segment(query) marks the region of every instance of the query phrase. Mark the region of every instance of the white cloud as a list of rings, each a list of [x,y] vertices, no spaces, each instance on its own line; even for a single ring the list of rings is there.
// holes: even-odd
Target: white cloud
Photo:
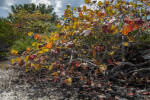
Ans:
[[[0,0],[0,2],[1,6],[0,4],[1,9],[0,7],[1,10],[5,10],[6,11],[7,10],[11,12],[10,6],[13,5],[24,4],[35,3],[37,6],[39,3],[43,4],[43,3],[47,5],[52,5],[54,8],[54,10],[59,17],[64,14],[64,10],[66,9],[66,5],[69,4],[71,4],[71,7],[77,7],[84,3],[84,0]],[[2,16],[1,14],[0,16]]]
[[[42,4],[51,5],[51,2],[48,0],[31,0],[31,3],[35,3],[37,6],[40,2]]]
[[[61,1],[57,1],[56,4],[54,11],[58,14],[59,17],[62,13],[61,9],[59,8],[62,8],[62,2]]]
[[[6,0],[7,7],[8,6],[10,6],[14,4],[14,0]]]
[[[11,10],[7,7],[0,7],[0,9],[9,10]]]
[[[66,5],[70,4],[72,8],[73,7],[77,7],[81,5],[84,1],[85,0],[55,0],[55,3],[54,7],[55,9],[54,10],[59,17],[62,17],[60,16],[64,15],[64,10],[66,9]]]

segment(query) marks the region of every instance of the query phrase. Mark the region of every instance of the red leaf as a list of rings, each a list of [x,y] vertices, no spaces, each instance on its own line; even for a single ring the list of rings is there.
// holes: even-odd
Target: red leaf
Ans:
[[[131,92],[129,93],[127,94],[131,96],[135,95]]]
[[[75,66],[78,67],[79,66],[79,62],[77,60]]]
[[[131,32],[133,30],[133,26],[132,25],[128,25],[128,32]]]
[[[143,25],[144,21],[143,23],[142,19],[138,18],[134,20],[134,23],[138,25]]]
[[[22,59],[21,62],[20,61],[19,66],[23,66],[25,63],[24,59],[23,61]]]
[[[56,83],[57,79],[58,78],[54,79],[54,83]]]
[[[102,50],[100,46],[96,46],[95,49],[97,52],[101,52]]]
[[[145,92],[141,94],[147,95],[150,93],[147,92]]]
[[[111,60],[110,59],[106,60],[110,63],[108,64],[113,64]]]
[[[62,76],[65,76],[66,74],[65,70],[64,72],[63,70],[61,73]]]
[[[102,31],[105,33],[108,33],[110,30],[110,23],[106,23],[108,24],[104,24],[102,27]]]
[[[132,21],[133,23],[133,20],[129,18],[125,18],[124,21],[125,23],[130,24]]]
[[[36,55],[30,55],[29,58],[31,60],[35,59]]]

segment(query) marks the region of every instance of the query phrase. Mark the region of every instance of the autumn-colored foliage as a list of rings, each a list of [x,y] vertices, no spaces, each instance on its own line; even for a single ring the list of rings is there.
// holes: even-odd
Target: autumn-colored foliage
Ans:
[[[69,21],[63,24],[64,25],[58,24],[57,27],[61,30],[47,34],[43,34],[41,35],[30,32],[27,34],[31,37],[33,33],[35,38],[38,42],[32,44],[32,47],[27,48],[27,53],[22,57],[25,59],[19,58],[15,59],[17,60],[12,60],[13,64],[16,61],[18,65],[26,67],[26,72],[44,69],[45,68],[50,71],[51,75],[53,78],[53,82],[56,83],[61,80],[61,82],[71,86],[73,83],[77,83],[73,81],[77,77],[79,81],[83,81],[87,84],[91,86],[95,86],[103,80],[105,80],[101,76],[105,75],[110,66],[114,68],[117,68],[123,64],[121,63],[128,62],[126,55],[128,49],[133,42],[137,43],[140,38],[134,38],[140,34],[144,34],[142,29],[145,29],[147,20],[143,18],[141,14],[143,10],[139,10],[140,12],[136,12],[136,4],[131,2],[129,3],[124,0],[118,0],[115,4],[113,0],[105,0],[105,2],[98,1],[98,2],[89,0],[85,0],[85,4],[89,5],[72,9],[69,5],[65,10],[64,15],[66,17],[63,19]],[[11,54],[16,55],[18,52],[12,49]],[[35,15],[32,15],[31,19],[34,18]],[[93,9],[89,8],[88,6],[93,7]],[[146,30],[150,30],[147,27]],[[139,14],[139,16],[135,15]],[[76,13],[76,15],[73,14]]]

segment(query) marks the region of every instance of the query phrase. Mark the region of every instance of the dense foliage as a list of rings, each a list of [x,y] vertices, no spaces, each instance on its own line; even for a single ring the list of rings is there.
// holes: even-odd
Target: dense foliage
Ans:
[[[16,33],[22,34],[26,34],[31,31],[37,33],[44,33],[46,30],[46,24],[44,23],[54,23],[57,18],[57,16],[54,11],[53,13],[53,7],[51,6],[47,6],[47,8],[45,4],[40,4],[36,6],[35,4],[26,4],[22,5],[19,5],[11,6],[11,9],[13,13],[9,13],[9,15],[8,19],[12,20],[11,21],[10,25],[11,24],[12,25],[15,32]]]
[[[15,49],[19,51],[19,53],[25,50],[27,45],[31,44],[33,40],[26,37],[29,32],[39,33],[41,34],[54,31],[56,30],[55,20],[57,19],[57,15],[53,11],[53,7],[51,6],[47,6],[47,8],[45,4],[34,5],[36,4],[26,4],[22,5],[19,5],[11,6],[11,9],[13,13],[9,13],[9,17],[7,18],[12,22],[8,23],[13,27],[15,34],[17,34],[19,39],[21,39],[22,40],[18,40],[10,47],[13,49]]]
[[[145,60],[139,55],[142,45],[142,50],[149,49],[149,38],[150,23],[148,20],[150,13],[148,0],[132,2],[128,2],[124,0],[118,0],[114,4],[114,0],[111,0],[103,2],[94,0],[85,0],[85,5],[82,7],[74,8],[72,9],[69,4],[65,10],[64,16],[65,24],[59,23],[57,25],[58,30],[54,32],[42,34],[38,34],[34,31],[31,30],[27,31],[23,29],[23,31],[28,32],[28,35],[32,37],[37,41],[32,44],[32,46],[27,46],[26,51],[19,55],[17,50],[12,49],[10,53],[15,56],[19,56],[15,59],[11,59],[12,65],[10,66],[14,67],[16,65],[26,68],[25,72],[32,74],[30,80],[32,80],[34,72],[42,72],[41,75],[48,73],[48,75],[44,77],[46,81],[52,79],[54,83],[62,84],[66,84],[70,86],[73,84],[77,85],[84,84],[94,87],[94,86],[99,87],[107,86],[111,86],[111,80],[114,79],[125,84],[132,82],[139,82],[138,79],[143,82],[144,80],[148,81],[146,77],[142,80],[140,76],[136,76],[135,72],[145,71],[149,72],[149,67],[142,65],[149,64],[150,61],[145,62]],[[24,13],[25,11],[20,10],[24,16],[20,15],[19,19],[27,16]],[[139,66],[143,67],[138,71]],[[38,21],[38,18],[34,19]],[[30,25],[34,25],[31,22]],[[119,71],[123,69],[125,71]],[[38,17],[36,16],[33,15],[33,17]],[[33,27],[30,29],[34,29]]]
[[[2,57],[2,55],[7,55],[5,53],[7,50],[6,51],[7,47],[8,47],[14,43],[12,42],[16,39],[16,35],[14,33],[12,26],[8,24],[10,22],[5,18],[0,18],[0,49],[1,47],[0,52],[0,57]]]

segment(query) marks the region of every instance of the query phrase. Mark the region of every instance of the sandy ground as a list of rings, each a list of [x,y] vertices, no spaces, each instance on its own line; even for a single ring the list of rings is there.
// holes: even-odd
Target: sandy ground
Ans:
[[[82,99],[84,98],[79,99],[81,98],[76,98],[81,94],[79,93],[78,93],[76,89],[71,91],[73,91],[73,93],[64,88],[56,88],[53,83],[52,85],[50,82],[48,83],[47,83],[46,87],[43,87],[43,82],[42,84],[39,80],[39,84],[30,84],[23,78],[25,74],[24,75],[24,70],[20,69],[19,70],[17,69],[8,68],[8,70],[5,69],[5,67],[1,70],[0,71],[0,100],[89,100],[88,98],[86,99],[87,98]],[[0,66],[3,62],[5,66],[6,65],[9,64],[12,57],[10,56],[11,57],[6,57],[8,58],[4,61],[0,61]],[[115,97],[120,99],[115,99],[116,100],[128,100],[128,99],[121,97],[117,96]],[[102,93],[100,93],[99,98],[108,98]],[[98,99],[89,99],[91,100],[96,100]],[[85,93],[85,95],[89,94],[90,93]],[[143,99],[138,99],[141,100],[145,100]],[[115,100],[114,99],[110,99],[113,100]],[[63,90],[64,92],[61,91]],[[147,100],[149,99],[144,99]],[[44,88],[41,88],[42,87]]]
[[[44,83],[35,84],[31,84],[27,82],[28,81],[24,79],[26,78],[23,78],[25,74],[24,75],[24,70],[20,69],[19,68],[19,72],[18,69],[8,68],[8,70],[5,69],[5,67],[1,70],[0,68],[0,100],[68,100],[64,98],[64,93],[63,95],[61,91],[60,93],[60,90],[50,83],[47,84],[50,84],[45,87],[41,88],[43,84]],[[0,66],[3,62],[4,66],[10,63],[10,60],[14,57],[10,56],[5,59],[0,61]],[[74,94],[70,94],[70,95],[73,96],[68,99],[70,100],[76,100],[73,95]],[[22,77],[19,76],[21,76],[22,74]]]

